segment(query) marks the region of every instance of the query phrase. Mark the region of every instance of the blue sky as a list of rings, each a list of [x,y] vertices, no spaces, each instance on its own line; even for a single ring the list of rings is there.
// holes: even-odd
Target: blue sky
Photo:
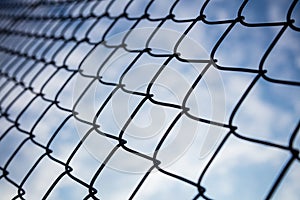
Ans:
[[[67,65],[69,69],[82,69],[81,74],[72,75],[65,69],[56,70],[54,66],[28,63],[17,75],[17,79],[33,87],[35,91],[43,90],[47,98],[54,98],[61,83],[71,78],[58,97],[60,107],[76,110],[79,114],[62,123],[69,114],[37,97],[19,118],[20,128],[33,132],[36,136],[35,140],[45,146],[60,124],[64,125],[50,145],[53,157],[66,162],[80,140],[91,128],[85,121],[94,121],[100,125],[99,130],[114,136],[119,137],[121,129],[126,129],[123,137],[127,142],[126,146],[153,157],[155,148],[180,110],[157,105],[147,100],[128,127],[124,125],[143,97],[129,94],[118,88],[98,117],[95,116],[101,105],[116,87],[102,84],[88,76],[102,75],[101,80],[110,83],[118,83],[123,71],[139,55],[119,49],[112,55],[112,49],[100,44],[91,51],[93,45],[83,42],[67,57],[68,53],[75,43],[65,44],[59,53],[53,54],[61,43],[56,41],[56,46],[45,55],[46,60],[54,59],[56,66]],[[291,83],[297,82],[298,86],[271,82],[261,78],[256,83],[233,117],[233,125],[238,127],[236,133],[242,136],[262,141],[267,141],[287,147],[292,133],[299,122],[300,106],[299,102],[300,52],[300,36],[298,32],[288,27],[272,50],[263,64],[263,69],[267,69],[266,76],[274,80],[284,80]],[[201,180],[201,186],[206,188],[205,196],[215,199],[264,199],[269,190],[291,155],[288,151],[240,139],[231,134]],[[262,1],[254,0],[247,3],[242,13],[248,26],[237,23],[220,44],[213,57],[218,60],[217,64],[227,69],[238,68],[258,70],[263,55],[283,26],[249,27],[254,24],[285,22],[287,12],[291,2],[283,0],[274,1],[268,0]],[[228,132],[228,128],[199,122],[183,115],[172,129],[156,157],[162,162],[160,166],[166,171],[186,178],[196,183],[209,160]],[[154,95],[153,100],[181,105],[190,86],[206,66],[206,63],[184,63],[174,58],[168,63],[151,88],[149,83],[161,65],[166,61],[166,57],[155,57],[144,53],[121,80],[126,90],[144,93],[148,90]],[[203,78],[195,87],[186,102],[190,114],[196,118],[203,118],[228,125],[234,108],[257,74],[217,69],[210,66]],[[149,160],[139,157],[119,148],[95,181],[94,187],[98,189],[97,197],[101,199],[127,199],[152,164]],[[104,137],[93,131],[70,161],[70,166],[74,169],[71,174],[83,181],[89,183],[105,158],[117,144],[115,140]],[[188,33],[177,49],[183,59],[208,59],[217,41],[231,23],[211,25],[198,21]],[[197,188],[155,170],[149,176],[136,194],[135,199],[192,199],[197,193]],[[59,174],[64,173],[64,168],[45,156],[22,187],[28,192],[23,196],[27,199],[40,199]],[[176,42],[192,22],[178,23],[168,19],[148,44],[155,55],[172,54]],[[8,165],[9,177],[19,184],[30,168],[45,151],[27,140]],[[205,9],[206,20],[210,22],[235,19],[242,1],[231,1],[211,0]],[[292,165],[273,196],[274,199],[297,199],[300,195],[299,191],[300,167],[298,158]],[[48,199],[81,199],[88,194],[87,189],[65,175],[50,194]],[[143,19],[128,36],[125,41],[128,49],[144,49],[150,34],[159,22]],[[28,136],[12,127],[0,141],[0,166],[4,167],[13,151]],[[91,30],[92,20],[85,22],[75,34],[76,39],[82,39],[86,33],[91,42],[99,42],[112,20],[104,16]],[[176,20],[183,20],[197,17],[203,1],[186,1],[178,2],[173,11]],[[121,18],[105,36],[108,45],[118,45],[134,22]],[[22,90],[21,86],[15,86],[1,77],[0,105],[2,109],[8,107],[10,103]],[[151,19],[166,17],[174,1],[154,1],[148,11]],[[35,97],[28,91],[6,111],[14,120],[27,103]],[[142,16],[147,1],[135,1],[127,9],[129,18]],[[6,200],[17,194],[14,186],[2,178],[0,182],[0,192]],[[113,16],[120,16],[128,0],[113,4],[108,11]],[[12,36],[3,42],[7,48],[12,48],[23,39]],[[109,2],[104,0],[93,11],[98,17]],[[292,13],[295,26],[299,25],[299,2]],[[1,135],[13,124],[1,117]],[[1,70],[12,74],[14,69],[8,69],[9,63],[1,61]],[[49,108],[48,112],[34,128],[34,123],[45,108]],[[294,148],[299,149],[300,138],[298,133],[293,144]],[[70,39],[76,23],[63,35]],[[32,82],[32,78],[42,66],[46,69]],[[43,88],[44,80],[54,73],[54,78]],[[47,33],[47,29],[40,30],[36,28],[27,31]],[[21,50],[33,54],[33,48],[28,47]],[[30,67],[34,69],[25,76],[21,76]],[[21,66],[22,60],[17,59],[16,67]],[[62,29],[58,29],[55,34],[60,37]],[[42,57],[42,51],[36,51],[37,57]],[[12,56],[2,55],[8,60],[12,60]],[[84,97],[79,96],[88,87]],[[8,97],[4,95],[13,87]],[[40,9],[47,14],[47,7]],[[71,15],[78,16],[78,10]],[[105,61],[111,53],[111,59]]]

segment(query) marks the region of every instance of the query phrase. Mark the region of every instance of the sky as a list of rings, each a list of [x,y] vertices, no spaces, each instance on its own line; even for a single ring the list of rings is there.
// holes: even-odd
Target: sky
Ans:
[[[234,20],[243,1],[210,0],[204,10],[205,19],[210,22],[223,21],[212,25],[197,21],[181,41],[177,42],[192,23],[188,21],[175,22],[171,20],[165,21],[149,42],[150,35],[160,23],[159,19],[167,16],[174,1],[153,1],[148,10],[150,20],[141,20],[132,32],[128,32],[135,21],[121,18],[106,32],[114,20],[104,16],[98,21],[89,18],[80,25],[81,20],[76,20],[68,27],[56,19],[45,24],[25,21],[14,29],[33,33],[60,36],[80,40],[87,36],[92,44],[83,41],[78,45],[74,42],[65,43],[58,41],[25,37],[12,35],[6,39],[0,38],[2,46],[54,62],[48,64],[36,63],[1,52],[0,68],[37,92],[42,91],[47,99],[57,98],[59,107],[50,103],[6,79],[4,75],[0,77],[0,103],[2,111],[6,109],[10,119],[19,121],[20,128],[35,135],[34,141],[51,148],[51,157],[68,164],[74,169],[70,174],[88,184],[92,182],[98,192],[95,196],[101,199],[128,199],[146,173],[153,165],[152,161],[118,147],[98,176],[94,177],[101,164],[119,143],[114,138],[122,136],[127,142],[124,146],[161,161],[160,168],[197,184],[200,178],[207,197],[216,199],[265,199],[278,176],[292,157],[289,151],[258,143],[266,141],[273,144],[300,149],[300,137],[297,133],[291,145],[290,139],[299,122],[300,110],[299,97],[300,59],[299,32],[288,26],[263,63],[262,57],[283,26],[262,26],[266,23],[284,22],[291,2],[284,0],[249,1],[241,12],[247,26],[240,23],[235,24],[215,50],[215,45],[231,24],[225,20]],[[42,199],[58,176],[65,171],[64,166],[43,155],[46,151],[37,145],[3,116],[1,116],[0,157],[1,170],[6,167],[9,179],[20,185],[34,163],[38,163],[23,185],[25,199]],[[198,194],[197,187],[153,169],[133,199],[192,199]],[[274,199],[296,199],[300,196],[299,189],[300,169],[299,160],[294,160],[272,197]],[[50,192],[46,199],[81,199],[88,195],[88,189],[65,174]],[[178,21],[197,18],[204,1],[178,1],[172,12]],[[75,17],[80,15],[87,16],[91,11],[97,16],[101,15],[110,1],[106,0],[98,4],[92,2],[85,9],[84,4],[77,4],[71,15]],[[266,71],[265,76],[273,80],[282,80],[292,84],[275,83],[259,77],[235,113],[236,106],[257,75],[239,69],[259,70],[261,63]],[[134,1],[127,8],[128,18],[142,17],[148,1]],[[0,192],[3,199],[10,199],[17,195],[17,188],[5,179],[0,178]],[[120,16],[129,1],[114,2],[108,10],[111,17]],[[39,6],[35,15],[54,12],[70,13],[70,9],[55,7],[52,11],[46,6]],[[120,45],[126,34],[126,48],[130,50],[143,50],[146,46],[151,48],[151,54],[126,51],[122,48],[113,48],[112,45]],[[299,27],[299,2],[291,14],[295,27]],[[179,115],[182,110],[165,104],[184,105],[189,109],[186,114]],[[234,135],[227,136],[230,129],[219,124],[231,124],[237,127]],[[211,55],[223,70],[208,64]],[[207,169],[206,166],[224,140],[224,144]],[[180,58],[167,59],[165,55],[173,54],[175,48]],[[134,93],[144,94],[148,92],[153,95],[150,100]],[[70,112],[65,112],[62,108],[75,110],[77,114],[72,116]],[[169,133],[157,151],[160,142],[165,132]],[[51,42],[56,43],[47,52],[43,52]],[[77,146],[87,133],[89,134],[76,151]],[[128,124],[137,106],[141,107]],[[99,131],[109,134],[111,138],[100,135]],[[123,88],[116,88],[113,84],[124,84]],[[100,126],[91,130],[91,122]],[[252,139],[260,142],[250,142],[240,137]],[[23,97],[10,104],[21,93]],[[72,75],[71,70],[77,70],[81,72]],[[68,70],[64,68],[57,69],[56,66],[67,66]],[[58,94],[61,84],[67,83]],[[193,60],[181,63],[181,59]],[[161,73],[153,79],[161,67]],[[199,120],[211,120],[211,124]],[[202,72],[202,79],[196,81]],[[26,105],[30,106],[20,114]],[[44,110],[46,115],[39,118]],[[14,151],[18,152],[9,160]],[[198,64],[197,60],[207,60]],[[175,122],[173,129],[168,128]],[[106,106],[100,107],[107,100]],[[261,25],[252,27],[253,23]],[[100,43],[104,38],[106,43]],[[129,65],[129,70],[123,73]]]

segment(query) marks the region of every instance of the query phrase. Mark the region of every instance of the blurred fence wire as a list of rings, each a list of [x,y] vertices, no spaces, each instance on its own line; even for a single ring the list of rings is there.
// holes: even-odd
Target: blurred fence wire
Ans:
[[[83,190],[86,196],[76,198],[90,199],[105,199],[102,195],[103,189],[97,187],[95,183],[105,176],[106,169],[120,151],[124,152],[123,158],[130,154],[137,159],[150,163],[147,169],[133,184],[134,186],[128,194],[120,194],[122,198],[134,199],[143,189],[153,171],[195,189],[194,197],[186,195],[186,199],[212,199],[216,198],[203,181],[208,176],[208,172],[230,139],[234,138],[246,144],[253,144],[268,148],[273,148],[285,153],[286,160],[270,183],[266,183],[269,188],[261,198],[268,199],[275,195],[279,186],[284,180],[291,166],[299,162],[299,147],[295,142],[299,136],[299,118],[291,125],[293,130],[282,133],[288,138],[286,142],[277,142],[241,132],[240,123],[235,123],[243,106],[260,81],[275,87],[299,89],[299,75],[293,74],[289,77],[279,76],[272,74],[272,66],[265,64],[287,31],[299,34],[300,29],[293,18],[298,1],[291,1],[285,13],[280,13],[284,20],[254,22],[248,21],[245,12],[255,1],[246,1],[235,2],[235,9],[229,10],[223,19],[212,17],[208,11],[219,4],[212,0],[198,2],[196,16],[188,16],[189,13],[180,14],[181,6],[192,3],[188,1],[142,1],[136,0],[124,1],[108,0],[104,1],[92,0],[86,1],[52,0],[32,1],[28,0],[0,1],[0,115],[1,125],[0,146],[1,150],[0,179],[2,185],[6,185],[0,193],[9,193],[11,199],[28,199],[31,192],[40,193],[40,198],[45,199],[50,198],[53,192],[59,188],[67,178],[70,183],[65,193],[76,190]],[[174,171],[163,168],[164,162],[159,156],[173,130],[184,117],[193,123],[210,125],[224,130],[203,168],[198,170],[197,181]],[[232,109],[226,109],[228,116],[220,120],[196,114],[188,105],[187,101],[212,68],[219,73],[234,73],[241,77],[248,76],[252,79],[235,101]],[[147,103],[160,108],[175,110],[176,113],[152,148],[153,154],[148,154],[139,150],[125,136],[127,131]],[[184,96],[177,103],[158,98],[153,88],[160,77],[174,79],[171,75],[163,75],[173,63],[203,65],[203,67],[190,83]],[[251,60],[260,48],[250,50],[249,55],[243,55],[249,44],[260,46],[259,42],[247,37],[237,42],[243,47],[238,51],[233,51],[233,46],[223,46],[226,42],[234,40],[235,29],[244,29],[248,31],[276,28],[254,66],[238,63],[241,57]],[[119,130],[101,129],[110,121],[105,119],[105,111],[114,97],[119,99],[117,104],[122,104],[123,99],[117,95],[131,95],[127,98],[137,98],[139,102],[130,111],[128,119],[124,121]],[[205,34],[209,34],[196,26],[207,26],[207,30],[220,26],[218,38],[205,47],[209,58],[190,57],[180,50],[181,45],[185,39],[193,33],[196,37]],[[83,178],[74,171],[76,165],[74,160],[89,139],[94,134],[99,134],[91,140],[98,146],[92,154],[96,157],[97,151],[104,152],[97,168],[92,171],[88,166],[80,168],[89,174]],[[145,90],[138,89],[134,90],[126,84],[126,78],[137,79],[142,77],[129,76],[135,69],[136,63],[148,64],[158,59],[156,68],[149,74],[142,74],[148,81]],[[154,50],[156,46],[152,44],[159,31],[165,28],[181,31],[181,35],[175,38],[169,37],[172,46],[168,52]],[[52,174],[48,185],[41,192],[38,188],[40,183],[36,183],[34,189],[27,185],[38,170],[41,177]],[[85,98],[96,98],[93,106],[95,112],[83,113],[87,105],[83,106],[82,110],[78,109]],[[231,55],[230,59],[238,61],[236,65],[222,64],[220,49]],[[141,35],[147,39],[133,37],[136,43],[130,44],[130,36],[138,33],[133,30],[150,27]],[[120,187],[127,187],[127,183],[108,189],[112,183],[107,181],[105,188],[112,193],[119,193]],[[96,143],[99,136],[111,141],[112,147],[108,148],[102,143]],[[283,75],[293,64],[287,62],[287,66],[279,66]],[[73,139],[79,134],[70,136],[75,130],[82,133],[80,140]],[[107,62],[116,68],[110,72],[110,68],[104,69]],[[22,156],[33,156],[31,161],[23,160]],[[120,62],[109,62],[110,58],[118,58]],[[55,174],[49,172],[55,168],[60,168]],[[96,91],[93,97],[88,95],[91,90]],[[113,40],[109,38],[124,31]],[[161,185],[160,189],[168,188],[168,185]],[[116,110],[116,115],[122,115],[120,110]],[[255,179],[260,182],[260,173]],[[158,47],[163,41],[158,39]],[[234,4],[229,1],[222,4]],[[269,37],[263,33],[260,37]],[[127,58],[122,61],[122,54]],[[258,108],[256,115],[261,115]],[[296,100],[293,95],[289,99]],[[97,88],[92,90],[94,83]],[[69,152],[63,155],[59,152]],[[113,166],[118,168],[118,162]],[[167,199],[161,196],[156,198]],[[80,124],[78,129],[73,129]],[[74,119],[75,124],[70,123]]]

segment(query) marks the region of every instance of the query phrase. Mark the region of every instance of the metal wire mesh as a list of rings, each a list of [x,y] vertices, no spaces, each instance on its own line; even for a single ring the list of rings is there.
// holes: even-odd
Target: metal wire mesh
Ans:
[[[267,59],[274,59],[285,50],[280,43],[287,33],[299,35],[296,16],[298,1],[285,2],[286,8],[285,12],[277,13],[278,17],[275,21],[257,20],[266,10],[255,9],[256,1],[225,2],[209,1],[192,3],[188,1],[99,1],[95,0],[83,1],[28,1],[0,1],[0,44],[1,64],[0,78],[1,132],[0,140],[1,154],[1,182],[5,199],[48,199],[67,198],[74,193],[76,199],[121,199],[146,199],[145,195],[151,186],[151,177],[153,173],[184,185],[173,188],[169,185],[163,185],[150,195],[152,199],[168,199],[174,197],[169,193],[161,195],[157,191],[171,189],[178,199],[210,199],[227,197],[213,194],[229,183],[228,179],[220,180],[221,175],[210,173],[222,155],[223,149],[229,148],[233,140],[244,145],[254,145],[249,151],[261,148],[261,155],[255,155],[268,162],[268,155],[263,154],[270,149],[276,149],[271,154],[283,155],[281,164],[267,182],[261,173],[248,174],[248,170],[234,173],[234,176],[248,175],[267,187],[259,198],[271,199],[287,178],[289,170],[299,167],[299,144],[297,144],[299,128],[299,107],[297,101],[299,94],[299,73],[295,63],[284,60],[275,71],[276,64]],[[158,157],[169,136],[183,117],[199,125],[209,125],[223,130],[213,151],[208,153],[203,168],[196,169],[196,180],[163,167],[164,161]],[[222,121],[193,113],[187,102],[190,96],[212,68],[225,77],[231,73],[239,78],[235,85],[244,84],[243,80],[249,80],[237,95]],[[145,104],[175,111],[176,113],[152,148],[154,153],[149,155],[134,147],[124,135]],[[191,82],[182,101],[177,104],[158,98],[152,87],[173,62],[181,64],[204,64],[203,68]],[[258,106],[244,112],[253,112],[261,123],[254,124],[247,117],[243,125],[239,120],[244,117],[239,115],[248,103],[255,103],[254,93],[261,83],[267,85],[261,92],[278,107],[283,106],[290,113],[295,112],[287,121],[288,129],[278,129],[281,117],[276,124],[272,122],[272,133],[284,135],[284,139],[269,138],[264,131],[258,137],[256,128],[267,123],[268,118],[259,118],[265,112],[264,107]],[[102,128],[110,122],[105,121],[105,111],[114,97],[121,93],[139,99],[119,130],[111,131]],[[116,154],[122,151],[124,160],[130,155],[149,163],[148,170],[130,182],[127,174],[123,182],[121,178],[115,178],[106,171]],[[131,90],[124,80],[133,70],[137,62],[148,63],[151,58],[160,59],[146,90]],[[112,141],[113,146],[108,152],[101,142],[96,150],[106,152],[104,159],[94,163],[82,159],[79,164],[77,158],[84,150],[84,143],[94,134]],[[211,58],[188,57],[180,51],[180,45],[185,38],[192,35],[205,37],[207,44],[203,44]],[[167,28],[182,32],[174,42],[170,52],[160,52],[155,50],[151,43],[159,30]],[[91,89],[94,83],[99,88],[104,88],[95,104],[96,112],[82,115],[83,110],[78,109]],[[152,32],[147,28],[148,37],[144,43],[137,41],[138,47],[128,46],[127,39],[135,28],[143,28],[152,26]],[[111,74],[103,72],[104,65],[121,50],[128,62],[111,64],[117,69]],[[226,168],[227,164],[236,162],[241,167],[248,155],[243,153],[239,160],[223,160],[220,165]],[[234,189],[235,198],[251,196],[248,192],[249,187],[242,184],[243,190]],[[232,5],[223,18],[211,11],[228,4]],[[187,12],[180,13],[185,5],[196,8],[195,16],[186,16]],[[266,38],[267,43],[251,38],[251,34],[262,31],[258,38]],[[127,31],[114,40],[109,40],[114,34]],[[248,12],[252,7],[257,11],[253,18]],[[240,149],[234,149],[228,152],[234,156]],[[52,193],[62,190],[61,194],[55,198]],[[35,176],[41,177],[42,182],[33,181]],[[82,85],[74,83],[79,79],[85,80]],[[73,121],[83,127],[76,130]],[[121,189],[128,187],[128,192],[122,194]],[[272,96],[273,86],[278,96]],[[87,62],[93,56],[96,62]],[[73,85],[77,94],[72,96]],[[84,133],[78,138],[77,131]],[[30,196],[33,192],[41,196]],[[229,91],[235,90],[228,85],[229,89],[225,93]],[[196,28],[205,25],[207,29]],[[286,71],[292,72],[284,77]],[[89,70],[83,67],[91,65]],[[259,168],[259,165],[247,167]],[[108,192],[111,196],[102,196]],[[101,47],[107,52],[100,52]],[[295,46],[300,40],[295,40]],[[197,135],[203,134],[198,130]],[[78,165],[82,166],[78,172]]]

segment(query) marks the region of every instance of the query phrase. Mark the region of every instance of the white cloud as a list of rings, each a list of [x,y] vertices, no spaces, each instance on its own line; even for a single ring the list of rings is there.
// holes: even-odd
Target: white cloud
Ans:
[[[257,199],[265,197],[268,191],[271,187],[282,167],[284,162],[288,159],[289,155],[288,153],[277,149],[241,140],[232,136],[226,141],[225,145],[212,163],[204,177],[202,184],[207,188],[208,195],[216,199],[240,199],[240,194],[246,199]]]
[[[300,177],[300,166],[298,161],[294,161],[294,162],[283,179],[278,188],[276,193],[273,195],[275,200],[280,199],[287,198],[285,199],[295,200],[299,198],[300,193],[299,188],[298,181]]]

